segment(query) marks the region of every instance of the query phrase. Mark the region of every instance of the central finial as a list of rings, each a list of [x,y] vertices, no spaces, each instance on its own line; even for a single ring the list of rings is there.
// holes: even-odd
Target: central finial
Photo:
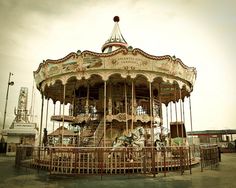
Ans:
[[[116,16],[113,18],[114,22],[119,22],[120,19],[119,16]]]

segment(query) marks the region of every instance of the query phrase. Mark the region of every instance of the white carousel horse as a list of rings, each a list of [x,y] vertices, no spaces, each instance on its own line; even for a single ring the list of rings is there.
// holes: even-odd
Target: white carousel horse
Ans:
[[[110,158],[112,154],[115,150],[116,149],[124,147],[128,148],[126,147],[132,148],[136,150],[141,150],[144,146],[144,140],[145,142],[144,133],[144,128],[142,127],[137,127],[131,132],[129,136],[123,135],[119,137],[118,137],[114,140],[112,144],[112,148],[111,152],[108,157],[109,158]]]

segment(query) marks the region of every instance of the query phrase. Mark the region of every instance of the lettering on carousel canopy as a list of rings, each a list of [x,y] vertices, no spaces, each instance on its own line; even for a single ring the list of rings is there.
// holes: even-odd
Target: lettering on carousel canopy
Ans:
[[[147,60],[141,59],[143,58],[131,57],[117,57],[119,58],[115,58],[111,60],[111,64],[116,67],[132,66],[133,67],[139,68],[139,67],[143,69],[149,65],[149,61]]]

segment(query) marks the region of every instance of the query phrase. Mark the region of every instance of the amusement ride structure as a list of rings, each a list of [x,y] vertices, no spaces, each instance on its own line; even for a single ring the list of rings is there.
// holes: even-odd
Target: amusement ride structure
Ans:
[[[196,76],[196,72],[195,68],[186,67],[180,59],[170,56],[154,56],[146,53],[139,49],[134,49],[127,44],[120,31],[118,23],[119,17],[114,17],[115,26],[110,37],[102,47],[102,53],[97,53],[89,51],[71,53],[62,59],[56,60],[45,60],[34,73],[36,84],[43,97],[47,99],[52,99],[54,105],[58,100],[63,107],[61,114],[52,116],[51,120],[61,122],[62,127],[60,135],[61,137],[58,144],[64,145],[63,132],[63,128],[66,123],[81,127],[80,140],[96,136],[91,140],[95,143],[87,143],[91,146],[111,146],[109,140],[112,141],[118,136],[127,135],[133,131],[136,127],[143,127],[149,141],[154,143],[154,129],[162,125],[163,120],[162,113],[162,104],[167,106],[172,102],[176,103],[190,96]],[[183,137],[185,131],[184,126],[177,126],[180,130],[176,131],[177,137]],[[65,105],[70,104],[70,113],[65,116]],[[80,147],[80,143],[75,140],[70,141]],[[183,117],[181,117],[179,124],[183,121]]]
[[[43,145],[50,149],[50,172],[61,173],[83,173],[94,173],[103,168],[112,173],[119,171],[125,172],[131,160],[134,169],[146,170],[150,167],[154,172],[163,157],[155,154],[161,147],[187,147],[184,107],[183,102],[190,97],[196,77],[196,69],[185,65],[180,59],[170,55],[160,56],[151,55],[139,49],[130,47],[120,32],[119,23],[119,17],[115,15],[114,20],[115,24],[110,37],[102,47],[102,53],[87,51],[72,52],[63,58],[56,60],[47,60],[42,62],[34,73],[36,85],[42,96],[42,108],[39,147]],[[54,111],[52,118],[54,131],[54,123],[58,122],[60,126],[57,130],[58,137],[54,137],[46,142],[42,141],[44,99],[53,101]],[[167,131],[163,127],[163,113],[166,113]],[[176,151],[165,155],[165,160],[169,157],[177,156]],[[68,134],[69,126],[79,131]],[[46,164],[46,160],[41,157],[37,164]],[[59,102],[60,114],[54,114]],[[172,113],[172,105],[175,109],[175,113]],[[172,116],[176,117],[173,123]],[[191,158],[188,154],[188,163]],[[162,111],[165,106],[166,112]],[[66,163],[61,162],[63,158]]]

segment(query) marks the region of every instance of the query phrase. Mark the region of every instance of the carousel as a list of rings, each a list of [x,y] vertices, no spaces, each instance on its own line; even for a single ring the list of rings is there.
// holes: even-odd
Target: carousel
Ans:
[[[191,115],[191,104],[190,97],[196,77],[196,69],[185,65],[180,59],[173,56],[155,56],[128,45],[121,33],[119,26],[119,16],[114,16],[114,27],[110,37],[102,46],[101,53],[89,51],[82,51],[73,52],[58,60],[47,60],[42,62],[34,73],[36,85],[42,96],[42,108],[40,128],[39,147],[47,147],[51,152],[50,172],[61,173],[92,173],[104,171],[111,173],[118,172],[127,172],[128,167],[138,171],[146,171],[150,168],[152,172],[156,170],[164,156],[165,160],[169,157],[178,160],[173,151],[165,154],[158,155],[158,151],[164,152],[159,148],[176,147],[188,147],[185,123],[184,103],[188,98]],[[44,142],[46,135],[42,135],[42,129],[49,129],[48,120],[48,108],[52,105],[53,113],[51,117],[53,131],[58,126],[58,138]],[[62,170],[59,165],[63,160],[63,157],[69,166]],[[65,134],[68,129],[75,131],[70,138]],[[43,118],[46,101],[46,119],[44,124]],[[165,165],[172,165],[171,162],[165,161]],[[188,164],[190,160],[189,155],[187,160]],[[190,125],[186,125],[192,128],[191,120]],[[180,157],[182,152],[177,152]]]

